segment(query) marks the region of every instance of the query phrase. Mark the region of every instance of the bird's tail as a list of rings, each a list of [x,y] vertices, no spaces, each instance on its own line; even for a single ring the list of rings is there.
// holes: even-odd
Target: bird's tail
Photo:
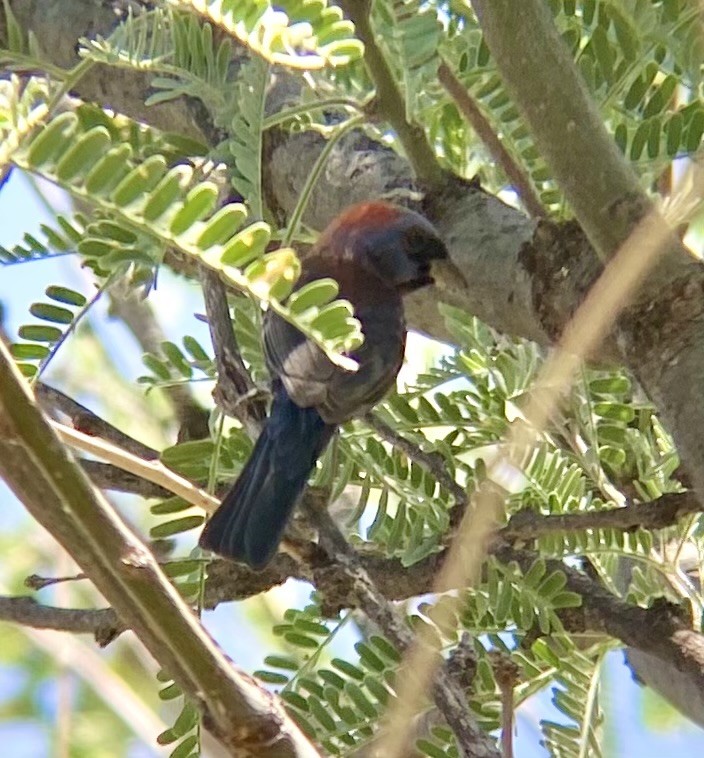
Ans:
[[[206,524],[199,541],[201,547],[231,559],[245,562],[254,568],[262,568],[276,551],[295,503],[305,486],[309,474],[331,437],[335,427],[325,423],[314,408],[299,408],[280,386],[275,394],[269,419],[240,475],[218,509]]]

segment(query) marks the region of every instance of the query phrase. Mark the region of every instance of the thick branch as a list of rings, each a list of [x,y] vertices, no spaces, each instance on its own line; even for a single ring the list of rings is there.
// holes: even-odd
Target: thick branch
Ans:
[[[691,620],[683,617],[679,609],[664,602],[659,603],[648,609],[630,605],[616,597],[583,573],[567,566],[561,560],[546,561],[548,571],[560,570],[567,576],[567,588],[579,594],[583,600],[582,606],[589,628],[602,631],[637,649],[668,663],[684,674],[700,691],[704,691],[704,635],[692,629]],[[515,561],[525,573],[530,569],[536,558],[534,553],[503,546],[496,551],[496,557],[505,562]]]
[[[615,217],[614,210],[620,202],[628,201],[637,212],[645,209],[647,201],[634,173],[605,129],[598,107],[590,96],[567,47],[559,35],[544,0],[530,0],[521,3],[521,12],[517,14],[514,0],[472,0],[490,50],[507,86],[529,125],[542,155],[547,161],[590,239],[606,257],[616,250],[628,235],[633,219]]]
[[[257,756],[275,743],[282,756],[316,756],[315,750],[286,715],[278,701],[231,665],[204,630],[159,568],[151,554],[96,491],[63,446],[34,403],[5,346],[0,343],[0,473],[33,516],[61,542],[117,612],[190,698],[202,708],[208,727],[223,744],[239,754]]]

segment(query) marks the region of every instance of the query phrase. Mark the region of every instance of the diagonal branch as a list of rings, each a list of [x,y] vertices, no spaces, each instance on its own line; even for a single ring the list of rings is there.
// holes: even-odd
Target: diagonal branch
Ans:
[[[162,354],[162,343],[166,340],[166,336],[150,304],[136,293],[120,292],[120,288],[112,287],[110,294],[110,311],[112,315],[121,319],[145,353]],[[175,384],[161,388],[165,396],[171,405],[179,425],[178,440],[201,439],[208,436],[208,421],[207,414],[194,397],[189,386],[185,384]]]
[[[138,495],[145,498],[152,498],[165,499],[172,496],[171,491],[160,485],[149,481],[134,472],[126,471],[111,464],[80,458],[79,463],[94,485],[100,489],[116,491]]]
[[[35,390],[37,401],[47,413],[59,412],[69,417],[74,428],[88,435],[99,437],[140,458],[147,460],[152,460],[159,457],[158,451],[129,436],[75,400],[59,390],[41,382],[36,385]]]
[[[452,495],[455,502],[455,507],[450,516],[450,524],[453,528],[458,525],[467,507],[469,501],[466,492],[449,473],[444,459],[439,453],[422,451],[418,446],[404,437],[385,422],[375,413],[369,412],[363,418],[366,424],[371,428],[383,439],[406,454],[408,458],[416,462],[432,474],[444,489]]]
[[[405,115],[407,110],[395,77],[376,39],[370,20],[371,3],[367,0],[341,0],[340,5],[355,25],[356,34],[365,46],[364,60],[376,90],[376,95],[369,109],[370,113],[388,122],[396,133],[419,181],[428,187],[438,187],[444,182],[444,173],[422,127],[417,124],[407,122]]]
[[[692,629],[691,619],[685,618],[681,609],[663,601],[647,609],[629,604],[614,595],[589,577],[557,560],[547,560],[548,571],[560,570],[567,578],[566,588],[579,594],[583,600],[582,608],[590,629],[603,632],[629,645],[669,663],[689,678],[700,691],[704,691],[704,635]],[[506,546],[498,549],[494,554],[505,563],[514,561],[527,573],[537,558],[535,553]]]
[[[164,575],[149,551],[97,492],[69,454],[34,403],[5,346],[0,343],[0,473],[31,514],[60,541],[126,623],[190,698],[202,709],[207,726],[225,746],[244,755],[260,755],[266,750],[276,749],[281,755],[315,757],[318,753],[288,717],[277,700],[229,663]]]
[[[362,607],[390,637],[402,643],[407,630],[398,631],[398,622],[389,615],[388,601],[401,600],[432,592],[434,580],[447,552],[431,556],[410,567],[403,566],[398,560],[353,554],[349,563],[338,559],[350,554],[351,549],[327,515],[323,513],[315,517],[322,534],[321,541],[328,551],[317,549],[314,544],[302,552],[308,561],[302,566],[286,554],[278,554],[263,572],[254,572],[244,566],[223,560],[213,561],[210,566],[204,601],[205,607],[212,608],[220,603],[254,596],[284,582],[291,577],[313,582],[324,597],[326,611],[333,615],[343,608]],[[582,596],[582,606],[559,614],[567,632],[608,634],[631,646],[631,650],[646,653],[682,670],[695,689],[704,686],[704,637],[691,629],[671,605],[659,602],[647,609],[631,605],[611,594],[595,580],[558,560],[552,560],[549,569],[564,572],[567,578],[567,588]],[[58,609],[37,604],[29,598],[0,598],[0,619],[31,626],[94,634],[101,644],[107,644],[124,629],[113,610]],[[535,552],[517,548],[497,539],[491,553],[504,562],[516,561],[525,573],[538,557]],[[665,508],[676,514],[677,495],[666,495]],[[693,501],[683,493],[682,507],[688,508]],[[637,505],[618,510],[636,510],[645,506]],[[329,556],[330,548],[335,550],[335,558]]]
[[[79,450],[101,457],[124,469],[166,489],[192,504],[208,512],[214,511],[218,505],[217,499],[188,480],[167,468],[157,460],[146,461],[122,450],[98,438],[89,436],[53,421],[48,421],[50,425],[62,441]]]
[[[546,217],[546,211],[531,182],[529,177],[517,161],[511,156],[466,88],[456,76],[446,61],[442,61],[438,69],[438,79],[455,103],[458,109],[487,148],[492,157],[501,168],[520,198],[527,212],[534,218]]]

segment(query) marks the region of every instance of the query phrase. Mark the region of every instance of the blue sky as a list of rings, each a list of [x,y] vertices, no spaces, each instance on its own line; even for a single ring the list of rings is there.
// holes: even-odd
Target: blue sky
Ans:
[[[622,652],[614,652],[607,657],[602,694],[604,709],[607,713],[605,755],[616,758],[700,755],[704,750],[704,731],[683,720],[667,705],[637,685],[624,665]],[[0,301],[5,309],[5,326],[13,336],[19,325],[32,319],[27,312],[28,303],[42,299],[47,284],[61,282],[85,292],[85,282],[70,256],[6,267],[0,270]],[[206,615],[205,621],[226,652],[250,672],[261,666],[265,647],[260,628],[247,622],[249,605],[245,604],[226,604]],[[41,220],[48,222],[52,219],[25,177],[15,173],[0,193],[0,244],[8,247],[20,241],[23,233],[36,231]],[[169,323],[163,325],[172,339],[177,340],[184,333],[190,333],[208,345],[207,329],[192,314],[202,309],[196,289],[166,275],[160,275],[159,287],[154,295],[158,309],[170,313]],[[99,307],[91,323],[105,343],[112,346],[110,355],[127,379],[133,381],[142,371],[139,348],[119,323],[111,322]],[[559,719],[559,714],[549,707],[550,694],[546,693],[525,706],[518,716],[516,758],[541,758],[547,754],[539,745],[538,719],[543,718]],[[33,758],[49,754],[50,734],[46,734],[38,724],[18,721],[0,722],[0,740],[13,746],[13,758]],[[4,485],[0,482],[0,504],[4,523],[10,531],[29,517]],[[291,583],[271,598],[272,608],[282,610],[304,598],[309,588]],[[0,704],[14,698],[22,671],[0,668]],[[143,744],[130,753],[132,758],[160,754],[150,746]],[[351,631],[340,636],[336,643],[339,650],[348,649],[355,638]],[[50,202],[63,211],[69,210],[60,194],[49,191]],[[50,714],[55,708],[55,692],[47,691],[46,708]]]

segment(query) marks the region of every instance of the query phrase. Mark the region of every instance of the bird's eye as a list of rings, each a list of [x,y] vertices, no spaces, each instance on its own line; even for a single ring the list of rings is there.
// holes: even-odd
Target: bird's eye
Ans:
[[[445,247],[441,240],[434,234],[418,226],[414,226],[407,230],[404,236],[404,245],[407,256],[412,260],[429,260],[443,258],[447,257],[447,252]]]
[[[404,239],[404,245],[406,253],[412,260],[425,257],[424,250],[428,241],[427,236],[422,230],[417,227],[412,227],[405,232]]]

